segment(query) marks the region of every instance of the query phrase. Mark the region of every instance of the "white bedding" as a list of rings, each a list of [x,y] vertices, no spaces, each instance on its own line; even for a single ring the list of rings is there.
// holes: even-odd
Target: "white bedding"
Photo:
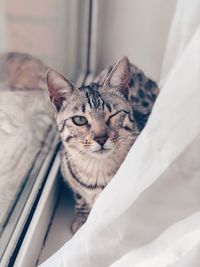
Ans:
[[[32,91],[17,90],[11,91],[3,81],[0,86],[0,225],[5,215],[16,196],[16,195],[24,181],[27,174],[34,163],[34,161],[43,144],[49,131],[52,124],[52,109],[46,90],[30,90]]]

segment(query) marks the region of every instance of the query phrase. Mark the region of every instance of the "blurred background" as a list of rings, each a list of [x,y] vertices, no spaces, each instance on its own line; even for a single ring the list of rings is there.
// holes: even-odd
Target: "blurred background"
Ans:
[[[87,33],[89,10],[89,1],[85,0],[82,1],[78,0],[46,0],[42,1],[36,0],[17,0],[13,2],[12,0],[0,0],[0,52],[16,51],[30,54],[39,58],[48,65],[68,74],[68,76],[74,76],[79,70],[82,59],[82,51],[87,43]]]
[[[93,11],[91,20],[91,61],[91,66],[93,70],[98,71],[114,62],[122,55],[128,55],[131,61],[137,64],[155,79],[159,79],[160,71],[169,29],[176,3],[176,1],[152,0],[150,1],[140,0],[95,0],[91,1],[81,0],[46,0],[42,1],[36,0],[1,0],[0,13],[0,46],[1,52],[10,51],[17,51],[29,53],[40,58],[47,64],[56,68],[70,76],[77,72],[77,67],[80,68],[81,62],[85,55],[81,55],[81,51],[87,43],[87,32],[89,12],[89,2],[92,2],[92,7]]]

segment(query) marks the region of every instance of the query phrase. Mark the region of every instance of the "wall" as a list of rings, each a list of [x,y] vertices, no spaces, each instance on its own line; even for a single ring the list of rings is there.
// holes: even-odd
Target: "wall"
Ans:
[[[144,70],[148,75],[157,80],[159,80],[163,57],[166,45],[169,29],[175,8],[176,2],[175,0],[112,0],[94,0],[94,6],[98,6],[98,11],[95,15],[93,29],[95,33],[95,38],[93,41],[95,48],[93,52],[93,65],[96,65],[96,70],[100,70],[116,61],[121,55],[127,55],[133,63],[134,63]]]
[[[66,33],[65,29],[67,13],[66,0],[42,0],[42,4],[40,0],[6,0],[4,14],[5,12],[6,36],[6,45],[7,51],[16,51],[25,52],[36,56],[43,60],[48,64],[62,70],[64,69],[63,54],[66,49]]]

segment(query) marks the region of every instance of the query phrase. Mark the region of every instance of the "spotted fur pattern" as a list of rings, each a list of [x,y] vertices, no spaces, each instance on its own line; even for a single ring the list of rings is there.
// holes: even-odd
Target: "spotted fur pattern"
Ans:
[[[72,232],[75,233],[86,220],[89,213],[94,203],[98,196],[116,173],[132,145],[144,127],[151,112],[154,103],[159,92],[159,90],[155,82],[145,76],[143,72],[134,65],[130,64],[127,57],[123,57],[116,65],[105,70],[89,85],[77,88],[60,74],[53,70],[49,70],[47,77],[50,98],[55,108],[55,114],[59,132],[63,143],[63,147],[61,153],[61,169],[64,178],[73,190],[76,204],[76,215],[72,227]]]

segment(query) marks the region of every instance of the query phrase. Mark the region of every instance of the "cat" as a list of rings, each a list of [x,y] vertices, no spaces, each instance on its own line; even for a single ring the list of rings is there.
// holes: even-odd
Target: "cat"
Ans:
[[[63,146],[61,150],[61,167],[62,175],[73,191],[75,200],[75,216],[71,228],[74,234],[85,222],[94,203],[98,196],[116,173],[131,147],[144,127],[152,110],[153,105],[159,92],[157,84],[152,80],[146,77],[142,71],[134,65],[130,63],[127,57],[122,57],[114,66],[106,69],[89,85],[78,88],[56,71],[51,69],[47,73],[47,82],[50,98],[55,110],[55,117],[60,134]]]

